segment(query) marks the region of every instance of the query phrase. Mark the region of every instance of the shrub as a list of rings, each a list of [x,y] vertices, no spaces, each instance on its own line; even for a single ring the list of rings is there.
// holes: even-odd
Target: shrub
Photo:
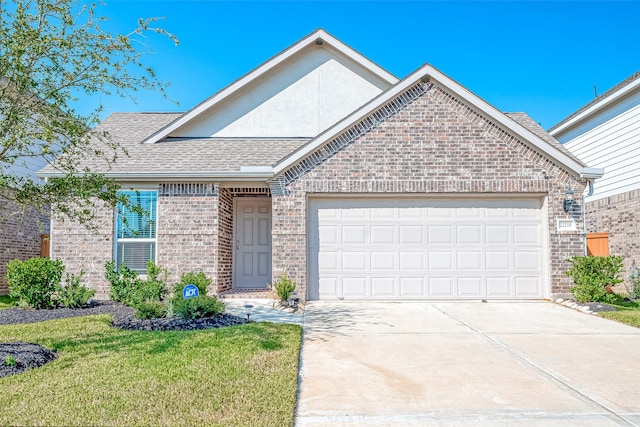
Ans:
[[[211,279],[209,278],[202,272],[194,273],[196,272],[190,272],[181,275],[180,279],[180,283],[176,284],[174,288],[174,294],[178,293],[181,295],[183,289],[186,285],[191,284],[195,285],[198,289],[200,295],[206,295],[208,287],[211,283]]]
[[[289,278],[288,277],[286,272],[283,272],[280,276],[279,280],[275,281],[273,285],[277,292],[278,297],[283,301],[289,300],[290,294],[294,291],[296,287],[296,283]]]
[[[64,267],[60,260],[52,260],[48,258],[32,258],[24,261],[20,261],[16,259],[7,264],[7,272],[6,276],[10,291],[10,296],[18,300],[18,305],[22,307],[29,307],[38,309],[49,308],[54,306],[53,294],[58,290]]]
[[[139,279],[137,272],[128,268],[125,264],[121,264],[116,272],[115,267],[115,261],[110,261],[105,264],[106,273],[105,276],[111,285],[110,292],[111,299],[118,301],[126,305],[134,307],[144,302],[151,301],[161,301],[167,293],[166,281],[168,273],[166,269],[155,265],[153,261],[147,261],[147,276],[146,280]]]
[[[151,300],[147,301],[144,301],[136,305],[135,310],[135,316],[140,319],[144,319],[161,318],[167,316],[167,307],[160,301],[156,301]]]
[[[601,301],[607,293],[607,286],[613,286],[623,281],[619,276],[623,268],[623,261],[621,257],[617,256],[600,257],[590,256],[578,256],[566,260],[573,265],[565,274],[572,278],[576,286],[572,287],[570,290],[578,302]]]
[[[110,290],[110,298],[123,304],[130,305],[134,290],[140,287],[142,281],[138,277],[137,272],[129,269],[123,262],[116,271],[115,261],[110,261],[105,264],[106,271],[105,276],[111,285]]]
[[[629,270],[628,283],[624,283],[631,299],[640,299],[640,272],[636,264],[635,260],[634,260]]]
[[[185,319],[196,319],[205,317],[209,317],[221,314],[225,311],[225,304],[214,296],[207,296],[201,295],[201,296],[185,299],[175,299],[173,302],[173,314],[178,317]]]
[[[65,277],[65,286],[60,287],[57,293],[57,299],[58,303],[67,308],[76,308],[84,306],[94,296],[96,292],[94,289],[89,289],[80,283],[85,272],[81,270],[80,274],[77,277],[76,275],[67,273]]]

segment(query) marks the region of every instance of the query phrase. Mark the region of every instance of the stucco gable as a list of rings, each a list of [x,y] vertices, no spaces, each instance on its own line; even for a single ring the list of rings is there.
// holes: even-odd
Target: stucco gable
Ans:
[[[268,138],[284,138],[313,137],[397,82],[398,79],[324,31],[319,29],[269,60],[202,103],[150,137],[145,142],[154,143],[167,137]]]

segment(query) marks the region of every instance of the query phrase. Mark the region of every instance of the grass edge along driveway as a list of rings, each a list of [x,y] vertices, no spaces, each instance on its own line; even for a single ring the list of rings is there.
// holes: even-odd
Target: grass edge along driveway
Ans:
[[[0,378],[0,425],[188,425],[281,426],[292,425],[296,401],[298,364],[302,330],[299,325],[259,323],[199,331],[153,332],[125,331],[110,327],[110,315],[96,315],[21,325],[0,325],[0,342],[21,341],[37,343],[58,352],[58,359],[42,367],[17,375]]]

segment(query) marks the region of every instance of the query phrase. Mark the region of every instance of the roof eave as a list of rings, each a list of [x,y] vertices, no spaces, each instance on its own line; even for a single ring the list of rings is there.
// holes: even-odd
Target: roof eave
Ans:
[[[160,172],[148,172],[104,173],[105,177],[121,181],[125,180],[129,182],[155,181],[190,182],[196,181],[203,182],[236,181],[240,182],[249,181],[267,181],[275,176],[270,167],[268,171],[263,168],[259,168],[262,169],[258,171],[236,172],[190,172],[182,173],[178,172],[174,173]],[[41,178],[46,178],[64,176],[58,173],[46,172],[37,174]]]
[[[600,100],[584,111],[572,118],[561,122],[549,129],[548,133],[555,137],[570,129],[580,123],[590,118],[598,113],[602,110],[624,98],[635,91],[640,90],[640,79],[638,79],[620,89],[614,93]]]

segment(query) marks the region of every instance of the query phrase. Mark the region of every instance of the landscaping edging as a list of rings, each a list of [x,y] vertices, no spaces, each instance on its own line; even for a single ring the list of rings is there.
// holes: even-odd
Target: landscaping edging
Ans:
[[[559,298],[555,300],[555,303],[560,304],[566,307],[589,314],[596,315],[600,312],[609,311],[616,311],[616,308],[608,304],[604,303],[595,302],[587,303],[580,303],[575,300]]]

